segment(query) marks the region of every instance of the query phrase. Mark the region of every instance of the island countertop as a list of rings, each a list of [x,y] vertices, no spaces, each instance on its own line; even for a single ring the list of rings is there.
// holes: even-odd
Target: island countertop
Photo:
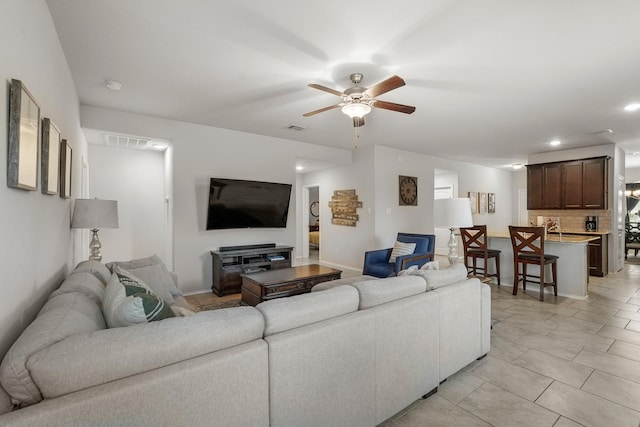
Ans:
[[[558,256],[557,266],[558,280],[558,295],[579,299],[586,299],[588,295],[588,242],[599,239],[601,235],[583,235],[565,234],[563,231],[562,236],[554,234],[548,234],[544,246],[545,253]],[[508,230],[502,231],[487,231],[487,241],[489,248],[500,250],[501,278],[502,284],[508,286],[514,282],[513,250]],[[534,296],[539,293],[537,284],[529,282],[527,286],[527,294],[533,293]],[[547,283],[551,280],[549,267],[546,269]],[[493,272],[493,267],[490,263],[489,270]]]
[[[591,241],[597,240],[601,236],[599,235],[591,236],[587,235],[565,234],[566,233],[558,234],[552,233],[548,233],[545,241],[566,243],[579,244],[585,244]],[[510,236],[508,232],[499,232],[489,231],[487,234],[488,237],[499,238],[503,238],[510,239]]]

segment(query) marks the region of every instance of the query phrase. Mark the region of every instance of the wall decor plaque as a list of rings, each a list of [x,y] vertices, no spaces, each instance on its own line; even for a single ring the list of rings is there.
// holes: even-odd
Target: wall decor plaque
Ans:
[[[332,212],[332,218],[331,223],[336,225],[355,226],[357,221],[359,220],[359,216],[357,213],[357,208],[362,208],[362,202],[358,201],[358,197],[356,194],[356,190],[338,190],[334,191],[331,201],[327,203]]]
[[[71,183],[72,161],[72,150],[66,139],[62,139],[61,143],[60,152],[60,197],[67,199],[71,197]]]
[[[495,202],[495,193],[488,193],[488,213],[495,213],[495,207],[496,209]]]
[[[476,214],[478,211],[478,200],[477,202],[478,193],[476,192],[468,192],[468,197],[470,201],[470,209],[472,214]]]

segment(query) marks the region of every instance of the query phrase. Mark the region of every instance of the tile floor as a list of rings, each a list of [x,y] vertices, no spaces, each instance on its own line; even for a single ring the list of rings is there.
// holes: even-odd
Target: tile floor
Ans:
[[[511,295],[512,287],[492,285],[492,317],[495,323],[491,336],[491,350],[488,356],[471,364],[441,384],[437,393],[425,400],[418,400],[385,423],[384,427],[465,426],[544,426],[567,427],[573,426],[640,427],[640,265],[626,264],[624,271],[601,278],[590,277],[589,299],[585,301],[547,295],[544,302],[539,302],[536,291],[518,292],[517,296]],[[204,304],[213,299],[220,300],[211,293],[189,296],[190,301],[200,301]],[[343,277],[360,273],[345,271]]]
[[[387,427],[440,426],[549,426],[561,427],[578,426],[640,427],[640,265],[626,264],[624,271],[601,278],[590,277],[589,300],[583,301],[545,295],[545,302],[538,302],[536,292],[511,296],[511,287],[492,285],[492,317],[496,323],[492,331],[491,351],[487,357],[468,366],[441,384],[438,393],[425,400],[418,401],[383,425]]]

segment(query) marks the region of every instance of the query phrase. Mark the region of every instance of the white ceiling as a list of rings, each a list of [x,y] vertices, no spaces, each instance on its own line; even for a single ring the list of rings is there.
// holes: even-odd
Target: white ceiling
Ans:
[[[560,149],[616,142],[628,153],[640,152],[640,111],[630,114],[622,109],[629,102],[640,102],[640,1],[634,0],[395,0],[372,0],[359,2],[284,0],[259,1],[251,0],[47,0],[79,94],[81,104],[132,112],[341,148],[353,147],[354,131],[349,118],[336,109],[307,118],[301,114],[340,102],[336,96],[305,86],[315,82],[341,91],[350,86],[349,73],[363,72],[366,87],[397,73],[408,85],[378,97],[382,100],[417,106],[416,112],[410,115],[374,108],[360,132],[359,146],[378,144],[431,155],[497,167],[526,162],[527,155],[551,150],[547,143],[556,137],[563,141]],[[104,81],[112,79],[124,84],[120,92],[106,90]],[[627,166],[640,165],[640,156],[627,156]],[[290,125],[303,126],[302,132],[287,129]]]

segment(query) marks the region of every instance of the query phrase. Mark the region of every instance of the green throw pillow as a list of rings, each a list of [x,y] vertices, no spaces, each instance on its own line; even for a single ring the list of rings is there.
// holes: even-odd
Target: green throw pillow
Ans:
[[[105,292],[103,303],[103,312],[109,328],[126,326],[160,320],[171,317],[176,317],[170,306],[152,292],[150,288],[143,282],[122,274],[114,273],[108,283]]]

